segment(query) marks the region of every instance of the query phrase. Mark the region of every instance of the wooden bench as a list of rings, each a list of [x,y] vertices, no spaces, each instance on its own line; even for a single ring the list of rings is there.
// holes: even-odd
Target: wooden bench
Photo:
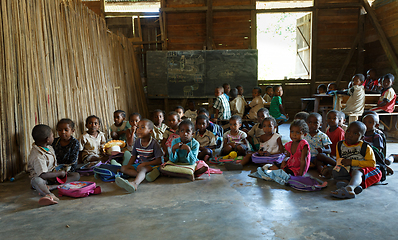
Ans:
[[[389,124],[385,123],[381,118],[380,120],[380,124],[381,124],[385,127],[386,131],[398,130],[396,125],[398,117],[398,112],[393,112],[391,113],[378,113],[378,116],[390,116],[390,119]],[[360,116],[362,116],[362,114],[349,114],[349,123],[355,121],[357,121]]]

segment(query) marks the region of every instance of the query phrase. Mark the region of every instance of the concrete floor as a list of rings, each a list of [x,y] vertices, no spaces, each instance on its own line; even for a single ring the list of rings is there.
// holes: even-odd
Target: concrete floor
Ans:
[[[395,217],[398,216],[397,198],[398,174],[388,177],[388,185],[373,186],[363,191],[356,199],[346,200],[338,200],[330,197],[330,191],[336,189],[331,182],[327,188],[319,192],[300,192],[276,183],[248,177],[249,173],[258,167],[252,164],[241,171],[225,171],[220,175],[203,176],[193,182],[183,179],[161,177],[153,183],[144,182],[135,194],[128,194],[113,183],[105,183],[92,177],[82,177],[82,180],[91,180],[97,182],[102,188],[102,194],[76,199],[62,196],[59,204],[43,207],[38,205],[38,196],[30,187],[27,175],[13,182],[0,183],[0,239],[184,239],[397,239],[398,231],[395,225]],[[398,152],[398,143],[388,143],[389,152]],[[288,124],[279,130],[288,141]],[[392,168],[398,172],[398,163],[393,163]],[[312,169],[311,176],[316,173]]]

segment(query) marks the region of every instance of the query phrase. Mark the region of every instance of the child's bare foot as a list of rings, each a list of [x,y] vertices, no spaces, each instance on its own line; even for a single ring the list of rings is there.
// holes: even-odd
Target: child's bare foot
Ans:
[[[209,160],[210,156],[209,155],[205,155],[204,160],[206,162]]]
[[[204,173],[208,170],[208,167],[204,166],[194,172],[194,175],[195,177],[200,175]]]
[[[394,173],[393,169],[391,167],[387,166],[387,175],[393,175]]]
[[[325,167],[324,165],[321,171],[321,174],[324,178],[329,179],[332,177],[332,171],[330,171],[329,167],[325,165]]]

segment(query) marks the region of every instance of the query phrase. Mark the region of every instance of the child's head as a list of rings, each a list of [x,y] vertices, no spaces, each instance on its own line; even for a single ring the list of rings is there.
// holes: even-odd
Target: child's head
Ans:
[[[186,143],[191,141],[193,136],[194,124],[189,120],[184,120],[179,124],[178,129],[179,135],[183,143]]]
[[[138,122],[136,133],[138,138],[150,138],[151,132],[152,132],[154,127],[154,123],[151,120],[147,119],[143,119]]]
[[[71,137],[75,130],[75,124],[71,119],[65,118],[63,119],[61,119],[57,124],[56,129],[60,138],[65,141],[68,141]]]
[[[195,104],[196,106],[195,101],[191,100],[190,100],[188,102],[188,109],[192,110],[190,111],[195,111]]]
[[[252,91],[252,97],[254,98],[258,96],[261,96],[261,93],[262,91],[260,87],[254,87]]]
[[[365,124],[366,128],[366,130],[370,132],[373,131],[378,128],[379,124],[379,119],[378,115],[370,114],[369,114],[362,118],[362,122]]]
[[[257,121],[260,125],[262,123],[265,118],[269,117],[269,110],[266,108],[260,108],[257,113]]]
[[[126,115],[125,111],[121,110],[116,110],[114,113],[114,122],[116,126],[121,126],[126,117]]]
[[[372,80],[376,79],[376,70],[374,69],[369,69],[367,72],[367,79],[372,79]]]
[[[223,94],[224,92],[224,88],[221,86],[215,88],[215,94],[214,92],[215,96],[216,97],[217,97]]]
[[[129,124],[133,127],[137,127],[139,121],[141,120],[142,116],[138,113],[132,113],[131,115],[130,113],[129,120]]]
[[[244,91],[244,90],[242,85],[237,85],[236,88],[238,91],[238,95],[243,95]]]
[[[172,111],[168,113],[167,120],[167,125],[172,129],[176,130],[178,128],[178,124],[179,124],[181,120],[177,112],[173,111]]]
[[[276,120],[272,117],[266,117],[262,122],[262,129],[266,135],[272,135],[274,133],[277,126],[277,124]]]
[[[230,91],[231,87],[230,88],[230,84],[226,83],[223,84],[224,93],[228,95]]]
[[[283,94],[283,90],[281,85],[277,85],[273,87],[273,95],[276,96],[280,96],[280,98]]]
[[[395,79],[393,75],[389,73],[387,74],[383,77],[382,85],[384,89],[386,89],[392,86],[394,82],[394,78]]]
[[[346,116],[344,112],[340,111],[339,112],[339,126],[343,126],[344,122],[345,124],[346,119],[345,118]]]
[[[329,82],[327,89],[327,91],[332,91],[337,90],[337,84],[334,82],[330,83]]]
[[[345,133],[345,140],[347,144],[352,145],[357,144],[362,138],[366,131],[366,127],[364,123],[357,121],[353,121],[355,122],[350,123]]]
[[[204,115],[208,117],[209,119],[209,112],[204,108],[199,108],[197,112],[199,116],[200,115]]]
[[[50,127],[46,125],[42,124],[38,124],[40,125],[36,125],[32,130],[32,136],[34,140],[36,145],[43,146],[51,145],[53,143],[54,139],[52,131]]]
[[[312,114],[311,112],[307,118],[306,122],[308,126],[309,130],[309,133],[314,133],[318,132],[319,129],[322,124],[322,116],[318,113],[313,112]]]
[[[295,120],[291,123],[290,128],[290,137],[292,141],[297,142],[301,141],[304,137],[309,131],[309,128],[307,124],[304,120]]]
[[[265,90],[267,95],[270,95],[268,96],[273,97],[274,93],[273,88],[272,86],[267,86]]]
[[[363,81],[364,83],[365,78],[363,74],[355,74],[352,79],[352,83],[355,87],[356,84],[357,86],[362,85]]]
[[[300,119],[306,121],[309,115],[309,113],[307,112],[302,111],[295,114],[297,115],[294,116],[294,120]]]
[[[175,107],[174,111],[177,112],[177,113],[180,117],[181,120],[184,115],[184,111],[185,111],[183,107],[182,106],[179,106]]]
[[[329,126],[330,127],[334,128],[339,126],[340,118],[340,111],[334,110],[332,110],[327,113],[327,122]]]
[[[209,123],[209,118],[205,115],[198,115],[196,119],[196,129],[200,132],[205,132],[207,127],[208,127]]]
[[[232,90],[231,88],[230,95],[231,100],[235,99],[238,95],[238,89],[237,88],[233,88]]]
[[[154,110],[153,115],[153,123],[157,126],[161,125],[162,121],[163,123],[164,117],[165,115],[163,111],[159,109],[155,109],[157,110]]]
[[[320,84],[317,88],[317,93],[320,94],[325,94],[327,91],[327,86],[324,84]]]
[[[230,119],[229,121],[231,130],[233,132],[237,132],[242,125],[242,118],[238,115],[233,115]]]
[[[91,134],[98,131],[100,127],[101,123],[100,118],[94,115],[92,115],[86,118],[86,128],[89,130],[87,131],[90,135]]]

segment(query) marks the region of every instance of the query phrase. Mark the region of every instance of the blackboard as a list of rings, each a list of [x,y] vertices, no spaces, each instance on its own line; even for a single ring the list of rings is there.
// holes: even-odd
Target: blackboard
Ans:
[[[250,97],[253,88],[257,86],[258,50],[209,50],[205,51],[199,50],[194,50],[190,51],[147,51],[147,70],[148,96],[154,98],[162,97],[177,98],[189,98],[214,97],[214,89],[224,83],[229,83],[232,88],[238,85],[242,85],[245,91],[244,95]]]

